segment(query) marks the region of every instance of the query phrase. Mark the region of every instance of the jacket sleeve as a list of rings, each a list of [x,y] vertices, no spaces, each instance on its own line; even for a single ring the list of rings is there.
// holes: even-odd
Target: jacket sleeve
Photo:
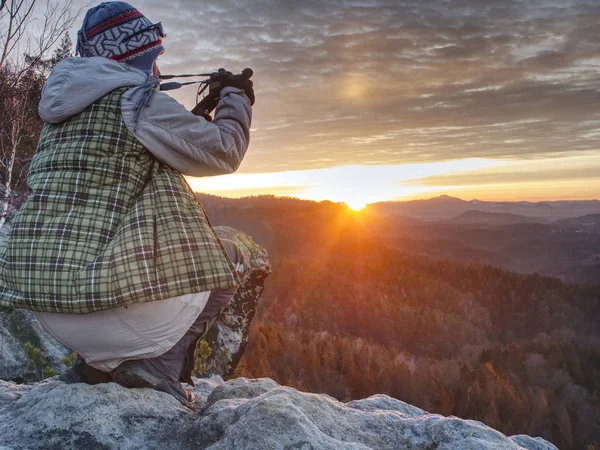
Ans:
[[[139,100],[140,88],[133,88],[123,94],[121,102],[122,117],[127,129],[160,161],[185,175],[196,176],[206,176],[226,174],[235,172],[241,163],[249,144],[249,133],[252,112],[249,99],[241,90],[231,87],[222,89],[220,101],[217,106],[213,122],[209,122],[202,117],[194,115],[176,100],[161,92],[154,94],[149,106],[143,106],[136,124],[135,121],[135,108]]]

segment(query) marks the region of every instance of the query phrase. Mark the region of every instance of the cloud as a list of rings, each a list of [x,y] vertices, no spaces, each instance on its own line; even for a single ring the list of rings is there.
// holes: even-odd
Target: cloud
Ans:
[[[210,178],[189,178],[193,190],[228,196],[240,196],[254,194],[269,194],[292,195],[307,199],[353,202],[363,204],[385,200],[391,200],[405,196],[436,190],[436,186],[419,185],[418,179],[427,179],[441,173],[451,176],[493,167],[498,163],[481,159],[458,160],[398,165],[357,165],[328,168],[265,173],[240,173]]]
[[[451,173],[437,174],[411,181],[412,183],[427,186],[470,186],[493,185],[499,186],[511,184],[527,183],[541,183],[568,182],[575,186],[593,183],[599,186],[598,174],[600,170],[600,161],[597,156],[583,154],[558,158],[546,158],[529,162],[515,161],[507,161],[479,169],[457,173]]]
[[[352,164],[396,164],[466,158],[529,159],[563,154],[569,151],[597,153],[600,148],[600,112],[598,107],[600,70],[600,3],[581,0],[552,1],[538,0],[433,0],[423,1],[369,0],[281,0],[178,0],[167,4],[158,0],[146,0],[135,5],[153,21],[162,21],[168,34],[164,44],[168,52],[160,59],[162,73],[205,71],[223,66],[238,71],[249,65],[255,70],[256,101],[251,148],[241,170],[248,172],[265,172],[328,167]],[[179,91],[174,95],[188,106],[193,106],[194,90]]]

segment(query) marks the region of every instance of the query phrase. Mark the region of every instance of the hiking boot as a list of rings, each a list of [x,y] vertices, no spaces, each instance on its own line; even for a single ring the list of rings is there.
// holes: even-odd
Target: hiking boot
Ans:
[[[195,396],[191,391],[184,389],[179,381],[170,379],[163,374],[150,363],[146,360],[131,360],[123,363],[118,366],[113,375],[113,380],[120,385],[127,388],[148,388],[167,393],[174,397],[183,405],[193,410]]]
[[[59,376],[59,380],[64,382],[67,384],[80,383],[84,383],[92,385],[111,382],[112,378],[110,374],[101,371],[87,364],[83,358],[79,356],[74,364]]]

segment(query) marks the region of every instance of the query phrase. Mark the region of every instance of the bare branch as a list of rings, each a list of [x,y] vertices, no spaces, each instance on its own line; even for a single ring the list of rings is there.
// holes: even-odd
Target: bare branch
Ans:
[[[6,10],[6,13],[2,15],[7,17],[8,23],[7,32],[3,37],[2,52],[0,56],[0,68],[4,66],[11,54],[17,47],[23,38],[27,26],[30,22],[36,0],[11,0]],[[0,20],[5,18],[0,16]]]
[[[0,112],[3,118],[0,124],[0,199],[0,228],[22,193],[22,185],[29,161],[35,147],[35,141],[41,127],[41,121],[37,113],[37,105],[44,76],[44,59],[68,30],[76,18],[71,12],[71,0],[6,0],[4,7],[0,11]],[[44,9],[40,19],[35,19],[33,13],[36,6]]]
[[[46,0],[42,6],[38,0],[9,0],[10,4],[4,12],[0,13],[0,29],[4,27],[2,23],[6,22],[7,33],[0,35],[0,44],[2,51],[0,58],[0,69],[10,63],[13,69],[18,71],[17,82],[26,73],[38,64],[43,58],[57,43],[64,33],[68,31],[76,19],[78,14],[72,14],[72,0],[63,1],[55,0]],[[32,14],[36,6],[45,8],[41,23],[36,23],[36,27],[29,26],[40,19],[34,19]]]

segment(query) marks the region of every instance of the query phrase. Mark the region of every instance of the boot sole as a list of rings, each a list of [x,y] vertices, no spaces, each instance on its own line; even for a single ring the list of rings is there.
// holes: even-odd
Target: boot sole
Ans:
[[[195,397],[190,402],[187,398],[183,398],[180,394],[170,387],[168,383],[163,379],[158,378],[145,371],[135,367],[131,367],[120,370],[118,368],[113,377],[114,381],[120,385],[127,388],[148,388],[169,394],[178,400],[183,405],[193,410],[193,408]]]
[[[75,371],[73,368],[69,368],[59,376],[59,380],[67,384],[71,384],[82,383],[83,381]]]

